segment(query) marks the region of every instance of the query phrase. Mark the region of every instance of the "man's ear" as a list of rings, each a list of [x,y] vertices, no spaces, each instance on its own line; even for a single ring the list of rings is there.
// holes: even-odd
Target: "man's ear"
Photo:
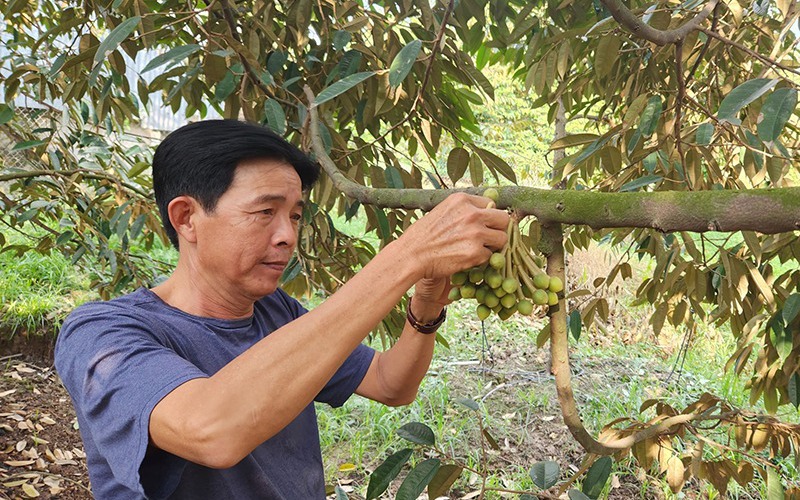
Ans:
[[[196,200],[189,196],[180,196],[173,199],[168,206],[168,214],[170,222],[177,233],[179,238],[185,240],[190,243],[196,242],[196,236],[195,215],[202,212],[202,208]]]

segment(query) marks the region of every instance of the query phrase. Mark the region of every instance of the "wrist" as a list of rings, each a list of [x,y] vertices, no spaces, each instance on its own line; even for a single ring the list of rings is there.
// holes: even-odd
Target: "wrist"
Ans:
[[[410,299],[407,305],[407,320],[414,329],[423,334],[430,334],[435,332],[443,323],[446,318],[446,308],[438,304],[433,309],[422,306],[418,307],[413,304],[416,302],[421,302],[426,305],[426,301],[414,301]],[[430,311],[438,310],[435,316]],[[421,312],[418,316],[418,311],[425,311],[424,316]]]
[[[408,306],[415,318],[422,322],[426,323],[431,322],[438,318],[444,308],[442,304],[435,302],[428,301],[417,295],[413,295],[413,300],[409,299]]]

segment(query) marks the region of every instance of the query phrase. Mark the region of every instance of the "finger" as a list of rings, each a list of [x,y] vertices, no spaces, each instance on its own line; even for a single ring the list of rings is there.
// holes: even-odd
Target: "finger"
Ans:
[[[505,232],[509,224],[510,216],[507,211],[494,208],[487,208],[480,210],[480,217],[485,226],[489,228]]]
[[[484,231],[483,238],[484,247],[488,249],[488,254],[485,259],[488,260],[491,255],[492,251],[496,251],[502,249],[506,244],[508,240],[508,236],[507,231],[490,228],[488,228]]]

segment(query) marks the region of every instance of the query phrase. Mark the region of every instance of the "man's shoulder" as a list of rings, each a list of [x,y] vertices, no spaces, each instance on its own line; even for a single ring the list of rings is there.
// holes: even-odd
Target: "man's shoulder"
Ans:
[[[96,316],[102,316],[111,319],[116,315],[136,315],[138,307],[153,300],[148,295],[146,289],[140,288],[133,292],[109,300],[93,301],[84,303],[73,310],[67,317],[66,322],[74,321],[75,319]]]

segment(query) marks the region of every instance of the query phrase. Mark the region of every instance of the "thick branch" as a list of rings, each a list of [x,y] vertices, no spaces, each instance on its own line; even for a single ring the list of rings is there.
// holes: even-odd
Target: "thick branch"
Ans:
[[[645,428],[625,437],[606,442],[597,441],[586,429],[580,417],[572,388],[569,361],[569,344],[567,330],[567,321],[566,300],[562,297],[557,305],[550,308],[548,312],[551,333],[550,338],[552,370],[555,377],[555,384],[564,422],[572,435],[588,453],[607,456],[629,448],[639,442],[671,431],[680,426],[694,421],[719,418],[719,416],[707,416],[703,414],[693,413],[678,414],[654,423]],[[560,223],[543,226],[541,249],[547,256],[547,273],[551,276],[558,276],[565,283],[563,234]]]
[[[635,35],[643,38],[660,46],[670,44],[685,39],[687,35],[698,28],[708,17],[714,10],[719,0],[712,0],[693,18],[676,29],[668,30],[660,30],[652,27],[640,19],[623,4],[622,0],[601,0],[604,5],[608,8],[613,18],[625,28]]]
[[[800,229],[800,188],[758,189],[754,190],[674,191],[607,193],[589,191],[551,190],[515,186],[501,188],[497,206],[504,208],[512,207],[521,215],[535,215],[541,222],[586,225],[595,228],[639,227],[654,228],[662,232],[689,231],[693,232],[750,230],[768,234],[794,231]],[[309,99],[311,148],[322,167],[332,180],[335,186],[347,196],[364,204],[376,205],[386,208],[397,208],[430,210],[450,194],[458,190],[479,194],[484,188],[473,188],[445,190],[368,188],[351,181],[338,169],[326,152],[318,132],[319,120],[310,90],[305,89]]]

